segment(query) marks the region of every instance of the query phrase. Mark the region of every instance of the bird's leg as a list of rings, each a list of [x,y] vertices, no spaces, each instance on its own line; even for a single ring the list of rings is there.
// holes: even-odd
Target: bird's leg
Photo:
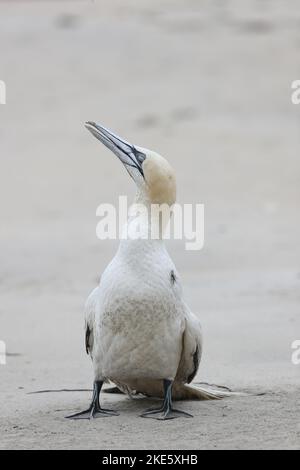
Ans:
[[[140,416],[147,418],[151,418],[155,419],[162,420],[172,419],[180,417],[193,417],[192,415],[183,411],[173,408],[172,401],[172,389],[173,381],[165,379],[163,382],[164,386],[164,400],[162,405],[160,408],[147,410]]]
[[[99,400],[99,395],[104,381],[95,381],[94,383],[92,399],[90,406],[87,410],[68,416],[65,418],[74,419],[90,419],[104,417],[112,416],[116,416],[119,414],[114,411],[101,408]]]

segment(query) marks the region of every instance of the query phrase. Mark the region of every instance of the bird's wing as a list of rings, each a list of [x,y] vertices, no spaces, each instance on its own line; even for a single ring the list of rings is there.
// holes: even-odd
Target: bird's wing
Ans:
[[[199,321],[197,317],[191,312],[187,310],[185,321],[185,329],[183,334],[182,343],[182,351],[181,358],[177,372],[175,381],[183,383],[190,383],[194,378],[198,370],[201,358],[202,352],[202,337],[201,326]]]
[[[85,320],[85,342],[86,352],[92,356],[94,340],[95,320],[95,314],[97,302],[99,291],[99,286],[92,291],[87,300],[85,306],[84,310]]]

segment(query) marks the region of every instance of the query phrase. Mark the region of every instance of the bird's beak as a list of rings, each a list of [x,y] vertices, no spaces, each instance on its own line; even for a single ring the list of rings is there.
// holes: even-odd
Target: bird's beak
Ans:
[[[118,157],[125,166],[131,175],[130,168],[134,168],[138,170],[140,174],[144,177],[143,169],[142,168],[142,164],[146,157],[146,155],[138,150],[135,146],[122,139],[106,128],[91,121],[86,121],[85,126],[89,131]]]

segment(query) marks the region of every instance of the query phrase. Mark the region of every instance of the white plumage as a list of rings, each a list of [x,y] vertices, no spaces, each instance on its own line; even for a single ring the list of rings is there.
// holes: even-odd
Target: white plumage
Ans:
[[[87,302],[86,311],[86,323],[92,333],[89,340],[89,347],[93,361],[96,381],[106,379],[130,386],[131,381],[147,379],[175,379],[182,354],[185,358],[185,370],[179,372],[185,382],[195,369],[193,356],[198,347],[197,362],[199,361],[201,352],[201,332],[199,322],[190,312],[183,301],[179,277],[173,264],[161,240],[151,241],[123,240],[118,252],[101,277],[100,286],[93,291]],[[189,329],[188,339],[183,350],[183,334]],[[130,243],[136,246],[134,250],[129,247]],[[174,282],[171,278],[171,272],[175,278]]]

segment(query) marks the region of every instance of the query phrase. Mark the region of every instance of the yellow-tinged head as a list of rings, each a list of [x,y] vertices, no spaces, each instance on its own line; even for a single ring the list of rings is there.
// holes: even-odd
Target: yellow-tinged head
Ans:
[[[166,159],[153,151],[149,151],[145,149],[145,153],[146,157],[142,164],[145,184],[144,185],[144,191],[146,192],[150,202],[154,204],[166,204],[171,205],[175,203],[176,199],[176,180],[174,171]]]

